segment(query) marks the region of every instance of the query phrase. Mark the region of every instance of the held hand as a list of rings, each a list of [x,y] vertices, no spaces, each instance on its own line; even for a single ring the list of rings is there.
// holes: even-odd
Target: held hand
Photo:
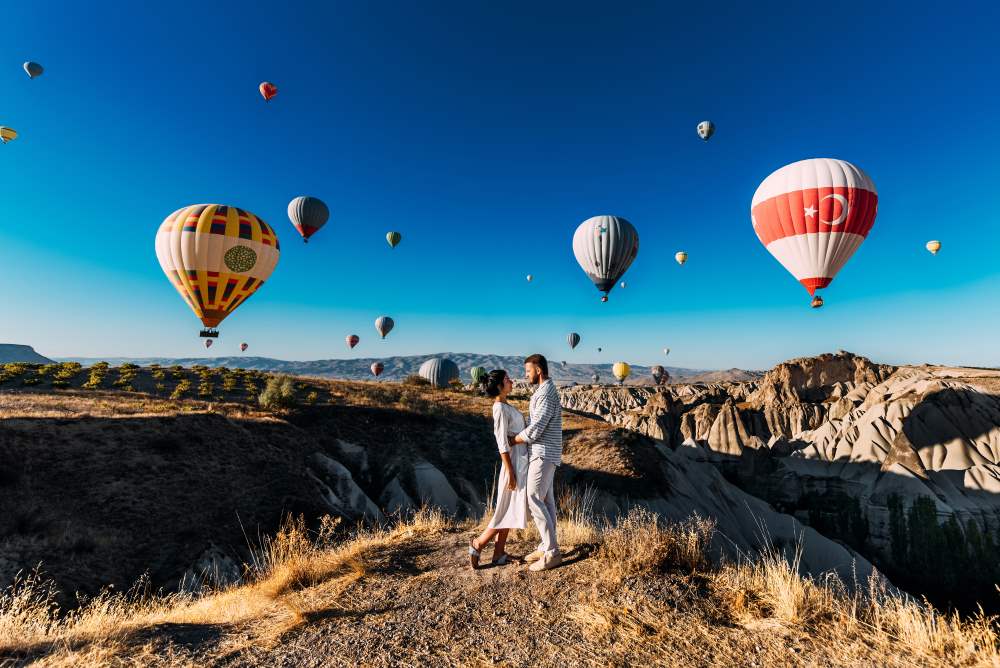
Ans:
[[[509,447],[513,447],[517,445],[519,444],[516,440],[516,436],[508,436]]]
[[[517,481],[516,476],[512,473],[510,473],[507,485],[507,489],[510,491],[516,491],[517,487]]]

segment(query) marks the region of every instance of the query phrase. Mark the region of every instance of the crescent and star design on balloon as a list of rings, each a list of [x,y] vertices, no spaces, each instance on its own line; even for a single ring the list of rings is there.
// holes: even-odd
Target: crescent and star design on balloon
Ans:
[[[838,194],[830,194],[820,199],[820,204],[827,199],[833,198],[842,205],[842,214],[832,221],[828,221],[821,218],[819,222],[833,226],[842,224],[847,218],[849,211],[849,205],[846,197]],[[804,208],[804,216],[809,217],[815,217],[818,212],[816,207],[811,205]],[[752,217],[752,222],[756,228],[756,220]]]

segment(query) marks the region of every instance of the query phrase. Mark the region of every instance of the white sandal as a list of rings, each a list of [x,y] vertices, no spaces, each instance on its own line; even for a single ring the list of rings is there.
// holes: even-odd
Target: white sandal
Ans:
[[[468,550],[470,564],[473,569],[478,569],[479,565],[480,555],[480,551],[474,548],[473,543],[474,539],[470,539]]]

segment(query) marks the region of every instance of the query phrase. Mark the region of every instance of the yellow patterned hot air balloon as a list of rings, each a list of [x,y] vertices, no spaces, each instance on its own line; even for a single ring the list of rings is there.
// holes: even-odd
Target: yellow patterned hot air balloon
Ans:
[[[621,383],[630,375],[631,371],[630,365],[624,362],[616,362],[613,366],[612,372],[616,379]]]
[[[938,253],[941,248],[941,242],[936,240],[932,240],[925,243],[925,248],[931,253],[935,255]]]
[[[218,336],[214,329],[269,278],[279,260],[280,248],[277,236],[269,225],[248,211],[230,206],[214,204],[198,204],[179,209],[166,218],[158,230],[155,244],[157,257],[165,274],[206,328],[201,336]]]
[[[0,126],[0,141],[4,144],[18,137],[17,131],[12,128]]]

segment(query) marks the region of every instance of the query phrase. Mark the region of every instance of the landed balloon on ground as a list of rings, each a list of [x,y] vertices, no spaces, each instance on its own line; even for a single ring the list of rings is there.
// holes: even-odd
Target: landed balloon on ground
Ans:
[[[371,371],[373,375],[377,377],[381,375],[384,370],[384,364],[380,362],[374,362],[371,366]]]
[[[352,334],[345,337],[345,340],[349,348],[352,349],[360,342],[360,336]]]
[[[865,239],[873,226],[877,211],[878,198],[874,183],[866,173],[849,162],[827,158],[815,158],[792,163],[775,171],[762,182],[753,196],[751,207],[751,221],[759,240],[774,257],[813,295],[820,289],[826,288]]]
[[[675,260],[679,265],[683,266],[686,262],[688,258],[688,253],[683,251],[675,253]]]
[[[12,140],[17,138],[18,134],[17,131],[12,128],[0,126],[0,143],[5,144]]]
[[[270,82],[264,81],[259,86],[260,93],[267,103],[268,101],[277,95],[278,90],[277,86]]]
[[[23,68],[26,73],[31,79],[35,78],[39,76],[44,72],[44,68],[40,64],[30,61],[28,61],[23,64]]]
[[[182,208],[169,215],[160,226],[155,239],[156,254],[162,269],[171,283],[205,327],[201,336],[218,336],[214,328],[258,290],[271,275],[279,260],[280,248],[277,236],[269,225],[248,211],[235,207],[216,204],[199,204]]]
[[[707,120],[699,123],[697,129],[698,136],[703,140],[707,141],[714,133],[715,127],[713,122]]]
[[[612,372],[616,379],[621,383],[631,374],[631,367],[627,363],[621,362],[617,362],[613,365]]]
[[[637,231],[629,221],[617,216],[603,215],[589,218],[578,226],[573,236],[573,250],[578,263],[599,291],[603,292],[602,302],[606,302],[610,291],[629,267],[638,254],[639,240]]]
[[[472,380],[474,384],[478,385],[482,383],[485,379],[487,375],[487,372],[485,368],[480,366],[475,366],[470,369],[470,375]]]
[[[320,199],[309,196],[300,196],[292,199],[287,208],[288,216],[293,225],[302,237],[304,242],[308,242],[309,238],[325,225],[329,217],[329,210],[326,204]]]
[[[580,335],[574,332],[567,335],[567,341],[571,349],[575,349],[576,346],[580,343],[581,339]]]
[[[244,342],[245,343],[241,343],[240,348],[241,352],[245,352],[248,348],[248,344]]]
[[[440,388],[448,387],[451,381],[459,378],[459,370],[457,365],[449,359],[443,358],[433,358],[424,362],[420,367],[418,372],[420,376],[426,379],[434,386]]]
[[[375,322],[375,327],[381,336],[383,340],[394,327],[394,320],[388,316],[379,316]]]
[[[402,238],[402,236],[399,232],[391,231],[386,234],[386,239],[391,248],[395,248],[400,242]]]
[[[928,251],[934,255],[938,253],[941,248],[941,242],[936,240],[932,240],[927,242],[925,246]]]

